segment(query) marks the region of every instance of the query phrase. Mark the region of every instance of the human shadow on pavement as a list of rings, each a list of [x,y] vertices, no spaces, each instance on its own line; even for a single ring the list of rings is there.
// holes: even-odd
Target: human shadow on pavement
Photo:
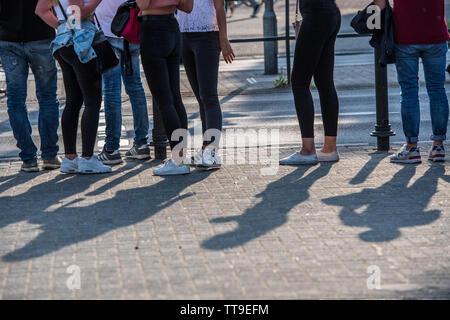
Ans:
[[[347,195],[327,198],[322,201],[328,205],[342,207],[339,216],[344,225],[352,227],[365,228],[370,229],[359,234],[360,239],[367,242],[388,242],[400,237],[402,228],[421,226],[429,224],[437,220],[442,213],[438,210],[425,210],[437,190],[439,179],[450,181],[449,176],[445,176],[445,165],[433,165],[420,177],[409,186],[411,180],[416,172],[416,166],[405,166],[394,175],[391,180],[376,188],[367,188],[359,192]]]
[[[361,184],[365,182],[366,180],[370,175],[377,167],[381,161],[388,156],[388,154],[384,152],[380,154],[380,153],[377,152],[373,152],[368,154],[371,158],[370,160],[365,163],[365,164],[357,174],[356,176],[351,179],[350,184],[355,185]]]
[[[22,221],[27,221],[31,223],[38,217],[44,221],[48,210],[51,206],[59,204],[61,201],[74,195],[80,194],[88,189],[92,184],[104,179],[110,179],[119,173],[135,166],[127,164],[119,169],[114,169],[110,174],[90,175],[59,174],[52,179],[39,184],[33,185],[33,180],[41,178],[42,174],[47,176],[48,172],[43,170],[35,173],[30,173],[18,172],[17,174],[0,178],[0,194],[7,190],[26,184],[32,185],[24,192],[16,195],[0,197],[0,207],[2,210],[0,213],[0,229],[8,225]]]
[[[149,168],[148,166],[143,166],[127,173],[123,176],[109,182],[103,188],[101,187],[83,197],[62,205],[60,202],[70,196],[75,195],[87,190],[91,184],[98,181],[95,177],[71,176],[60,175],[51,180],[33,187],[27,193],[13,197],[0,197],[0,205],[7,203],[12,207],[27,202],[34,201],[31,211],[29,206],[22,208],[22,214],[18,214],[14,211],[12,215],[17,215],[14,222],[24,221],[28,223],[37,225],[41,232],[38,236],[24,246],[4,255],[2,260],[6,262],[22,261],[46,255],[68,246],[95,238],[116,229],[133,225],[149,218],[178,201],[193,195],[192,193],[180,194],[188,187],[206,178],[209,172],[194,173],[188,176],[165,178],[151,185],[121,190],[111,197],[101,195],[101,201],[95,202],[90,196],[100,194],[117,185]],[[33,200],[38,194],[50,196],[46,201],[37,201]],[[0,220],[0,228],[3,227]]]
[[[318,167],[302,166],[278,180],[269,184],[264,191],[255,197],[262,199],[259,203],[252,207],[247,209],[242,215],[217,218],[210,221],[213,223],[222,223],[235,222],[238,224],[236,228],[228,232],[214,236],[202,242],[201,246],[206,249],[213,250],[222,250],[232,248],[243,245],[281,226],[287,222],[289,212],[296,206],[309,199],[309,188],[316,182],[327,175],[332,167],[332,163],[321,163]],[[304,176],[309,170],[313,170],[308,175]]]

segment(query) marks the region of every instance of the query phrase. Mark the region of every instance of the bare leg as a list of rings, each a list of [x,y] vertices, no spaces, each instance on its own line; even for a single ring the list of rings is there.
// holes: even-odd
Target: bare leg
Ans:
[[[324,145],[322,149],[321,148],[321,152],[325,153],[329,153],[336,152],[337,150],[336,142],[337,138],[338,137],[330,136],[325,136]]]
[[[302,148],[300,152],[300,154],[305,155],[311,155],[315,154],[315,145],[314,138],[302,138]]]

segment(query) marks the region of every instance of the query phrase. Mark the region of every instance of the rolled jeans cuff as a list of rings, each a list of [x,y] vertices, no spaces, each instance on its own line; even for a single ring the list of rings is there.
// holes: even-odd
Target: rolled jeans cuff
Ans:
[[[431,135],[430,139],[434,141],[445,141],[446,139],[446,135]]]
[[[407,144],[408,143],[417,143],[419,141],[418,137],[406,137]]]

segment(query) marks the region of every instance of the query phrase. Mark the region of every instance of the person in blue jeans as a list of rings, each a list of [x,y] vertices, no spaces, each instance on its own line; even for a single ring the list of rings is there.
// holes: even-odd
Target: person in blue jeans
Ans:
[[[121,38],[117,38],[111,31],[111,23],[118,8],[125,0],[109,0],[101,2],[96,11],[96,14],[107,39],[111,44],[120,60],[120,64],[117,67],[103,75],[103,86],[106,127],[106,135],[105,144],[103,150],[97,158],[105,164],[118,164],[122,163],[122,158],[119,150],[120,144],[122,121],[122,79],[131,102],[134,124],[134,130],[135,134],[133,147],[126,153],[126,157],[137,159],[150,159],[150,150],[148,143],[149,119],[148,115],[146,95],[141,81],[140,62],[140,49],[139,45],[129,43],[129,52],[131,55],[131,74],[128,70],[129,56],[127,59],[127,50],[125,40]]]
[[[403,129],[406,139],[406,143],[390,160],[395,163],[421,163],[421,157],[420,150],[418,146],[420,121],[419,84],[418,72],[419,68],[419,62],[420,58],[423,64],[427,91],[430,101],[430,109],[432,128],[431,140],[433,140],[433,145],[428,154],[428,160],[433,161],[445,161],[445,151],[443,143],[446,139],[449,111],[449,106],[445,88],[447,44],[449,37],[447,25],[445,19],[445,0],[428,1],[416,0],[394,0],[395,40],[396,65],[402,98],[401,105],[401,110]],[[382,8],[386,5],[386,0],[378,0],[374,2]]]
[[[34,172],[39,171],[37,156],[37,148],[32,139],[32,129],[29,119],[26,105],[28,77],[30,67],[34,75],[36,88],[36,94],[39,104],[39,112],[38,125],[41,141],[41,157],[43,161],[43,169],[56,169],[60,167],[61,161],[57,155],[58,151],[59,102],[57,98],[57,70],[55,61],[50,50],[50,44],[55,35],[54,30],[45,24],[34,12],[38,0],[0,0],[0,56],[6,76],[7,96],[7,106],[10,124],[20,152],[19,156],[23,162],[21,170],[27,172]]]

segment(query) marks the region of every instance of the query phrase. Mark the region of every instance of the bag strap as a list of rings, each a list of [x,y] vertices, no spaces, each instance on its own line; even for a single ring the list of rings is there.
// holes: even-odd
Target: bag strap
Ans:
[[[98,28],[100,31],[103,31],[97,16],[94,11],[94,17],[96,21]]]
[[[67,25],[68,22],[68,18],[66,12],[63,7],[59,0],[57,0],[59,8],[63,15]],[[69,27],[69,29],[70,29],[73,36],[75,35],[75,33],[73,29],[74,28]]]

